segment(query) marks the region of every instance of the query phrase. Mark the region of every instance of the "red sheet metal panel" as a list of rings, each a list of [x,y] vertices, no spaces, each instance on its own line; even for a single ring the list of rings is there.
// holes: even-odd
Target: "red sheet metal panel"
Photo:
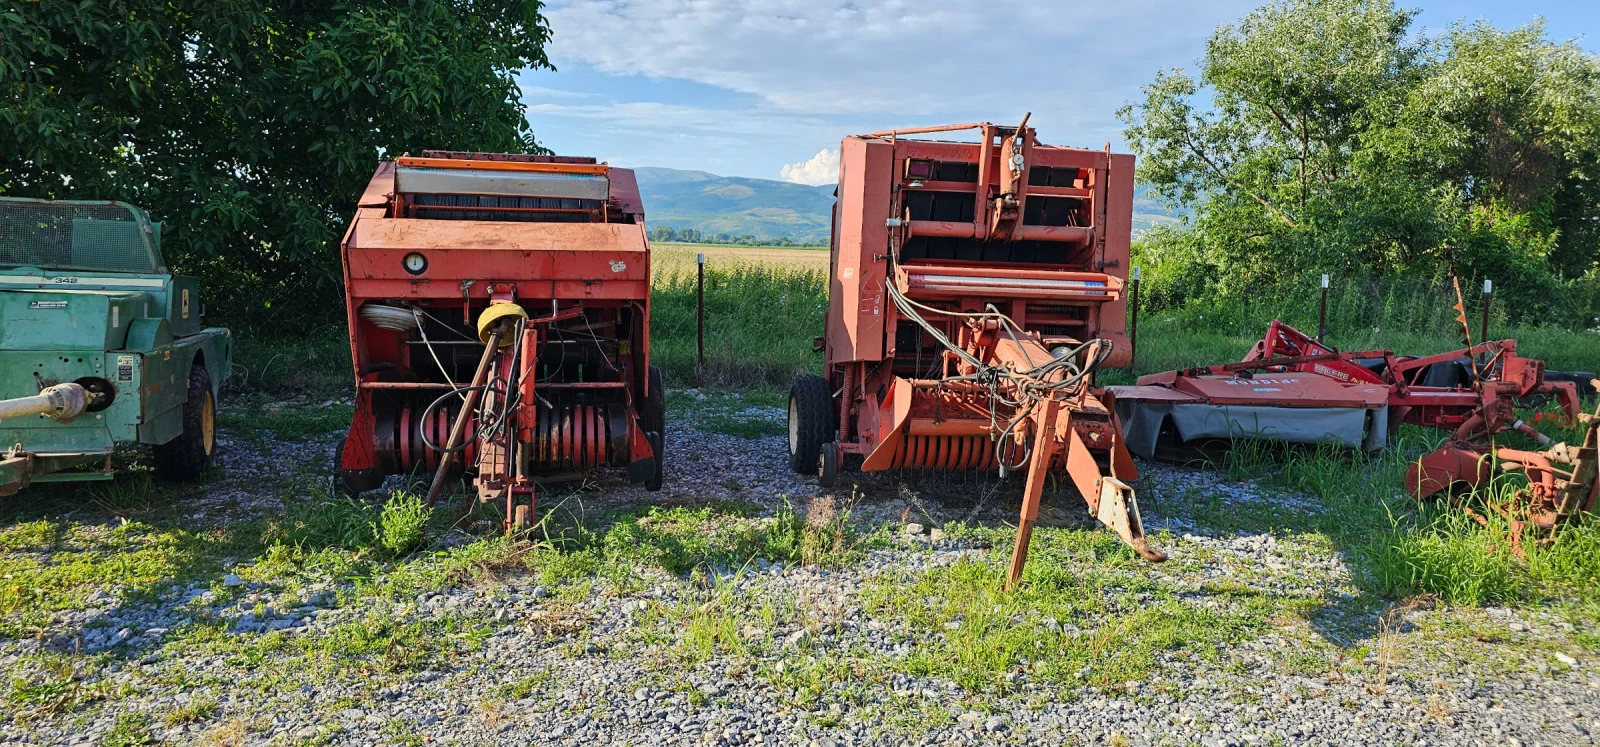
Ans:
[[[1359,392],[1329,378],[1312,374],[1285,374],[1250,378],[1203,376],[1178,378],[1177,385],[1179,390],[1202,397],[1216,405],[1265,405],[1285,407],[1344,407],[1361,408],[1366,406],[1366,398]]]
[[[893,147],[887,142],[846,138],[841,145],[840,184],[830,285],[830,312],[827,317],[827,333],[832,362],[880,360],[884,353],[885,315],[888,311],[884,283],[888,245],[888,228],[885,223],[891,216],[890,202],[895,174]]]
[[[1105,243],[1098,249],[1099,257],[1094,269],[1125,281],[1129,272],[1131,239],[1131,219],[1133,206],[1135,157],[1127,154],[1110,154],[1107,178],[1106,209],[1103,225]],[[1133,359],[1127,333],[1127,316],[1125,303],[1105,304],[1096,309],[1098,336],[1113,342],[1115,351],[1107,361],[1107,366],[1118,367],[1127,365]]]

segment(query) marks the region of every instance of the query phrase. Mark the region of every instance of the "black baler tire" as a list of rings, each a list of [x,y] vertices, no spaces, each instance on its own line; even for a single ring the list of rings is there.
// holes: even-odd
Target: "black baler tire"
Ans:
[[[662,372],[659,366],[651,365],[648,369],[648,389],[640,415],[642,430],[647,433],[653,432],[662,434],[664,439],[666,410],[665,399],[665,391]]]
[[[823,445],[834,440],[836,418],[830,388],[826,379],[815,375],[803,375],[797,378],[791,389],[789,412],[789,466],[796,474],[817,475],[820,451]]]
[[[153,455],[158,475],[167,480],[189,481],[198,478],[210,468],[215,447],[215,400],[208,371],[202,364],[191,366],[187,382],[187,398],[182,407],[182,432],[167,443],[154,446]],[[208,426],[212,437],[208,448],[206,433]],[[205,421],[208,416],[212,420],[208,425]]]
[[[644,482],[644,486],[647,491],[653,492],[661,490],[664,479],[664,458],[663,435],[658,432],[650,432],[646,436],[655,452],[652,476]]]

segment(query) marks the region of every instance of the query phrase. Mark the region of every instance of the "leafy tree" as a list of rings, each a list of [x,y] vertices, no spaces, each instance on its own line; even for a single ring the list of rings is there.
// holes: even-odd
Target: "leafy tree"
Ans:
[[[1119,112],[1140,163],[1140,178],[1169,203],[1194,207],[1191,226],[1150,233],[1137,250],[1152,268],[1153,296],[1174,304],[1212,293],[1239,296],[1325,271],[1356,278],[1459,275],[1494,277],[1522,297],[1517,308],[1569,318],[1591,315],[1600,206],[1593,173],[1600,161],[1600,61],[1573,45],[1548,42],[1540,23],[1506,33],[1485,25],[1459,27],[1438,38],[1411,34],[1412,12],[1396,9],[1390,0],[1280,0],[1259,9],[1211,37],[1196,80],[1181,70],[1160,72],[1137,103]]]
[[[543,49],[550,33],[538,0],[336,0],[325,4],[292,0],[126,0],[90,3],[72,0],[13,3],[0,17],[0,120],[12,135],[0,140],[0,194],[53,198],[118,199],[140,204],[173,227],[163,246],[174,268],[205,276],[213,314],[234,322],[301,325],[338,316],[340,271],[336,247],[357,199],[380,157],[431,148],[524,152],[536,150],[514,76],[519,70],[549,66]]]

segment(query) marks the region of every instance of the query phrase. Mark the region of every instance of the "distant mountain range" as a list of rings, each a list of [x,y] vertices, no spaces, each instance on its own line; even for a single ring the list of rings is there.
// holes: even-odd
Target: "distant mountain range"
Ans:
[[[752,235],[763,239],[788,238],[808,244],[826,244],[829,237],[834,185],[812,186],[774,180],[720,176],[705,172],[652,167],[634,168],[643,199],[647,225],[651,227],[693,228],[704,234]]]
[[[655,167],[634,168],[643,199],[647,223],[650,227],[693,228],[704,234],[752,235],[764,239],[788,238],[805,244],[827,244],[834,185],[812,186],[767,179],[721,176],[705,172]],[[1167,211],[1140,187],[1135,191],[1134,222],[1135,233],[1155,226],[1177,222],[1177,216]]]

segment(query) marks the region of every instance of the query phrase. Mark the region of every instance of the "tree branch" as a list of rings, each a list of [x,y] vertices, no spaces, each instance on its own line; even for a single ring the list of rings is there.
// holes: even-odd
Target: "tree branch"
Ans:
[[[1274,215],[1292,227],[1298,227],[1298,223],[1290,218],[1264,198],[1257,194],[1244,188],[1230,177],[1197,147],[1186,130],[1183,136],[1184,144],[1191,154],[1202,162],[1218,177],[1231,186],[1239,190],[1252,198]]]

